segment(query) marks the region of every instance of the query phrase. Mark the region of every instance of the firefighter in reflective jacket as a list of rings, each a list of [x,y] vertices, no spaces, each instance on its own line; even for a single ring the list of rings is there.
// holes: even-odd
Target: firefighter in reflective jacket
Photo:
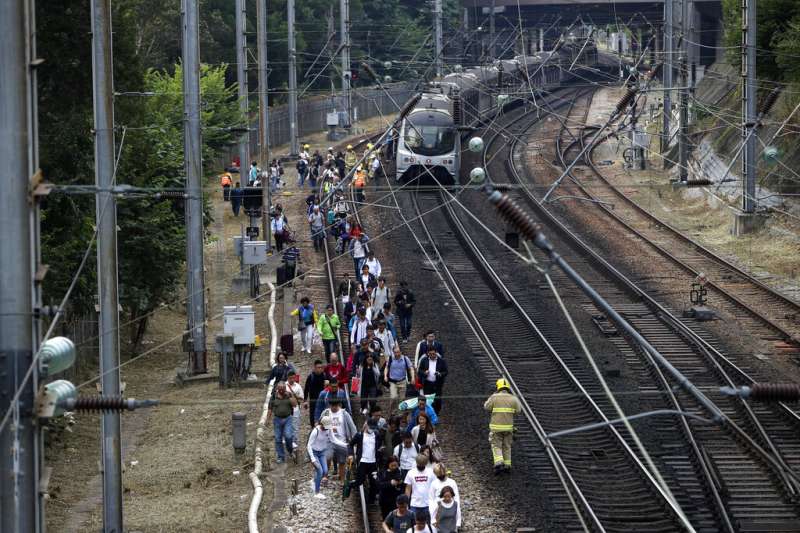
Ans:
[[[484,409],[491,413],[489,439],[492,451],[495,474],[511,471],[511,450],[514,428],[514,415],[521,410],[521,406],[517,398],[511,393],[509,381],[501,377],[496,383],[497,392],[490,396],[484,404]]]
[[[347,145],[345,156],[345,162],[347,171],[353,168],[356,164],[358,160],[358,156],[354,150],[352,145]]]

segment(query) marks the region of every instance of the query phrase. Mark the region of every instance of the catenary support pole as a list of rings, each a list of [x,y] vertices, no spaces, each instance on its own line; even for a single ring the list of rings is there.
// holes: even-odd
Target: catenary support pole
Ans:
[[[113,80],[111,0],[91,0],[93,85],[95,152],[95,182],[99,191],[96,195],[97,253],[97,279],[99,299],[99,340],[101,387],[101,394],[105,396],[116,396],[120,395],[119,314],[117,256],[117,227],[116,204],[114,196],[109,190],[114,185],[115,171],[115,155],[113,97]],[[101,438],[103,491],[103,533],[123,533],[121,445],[121,431],[120,412],[111,410],[103,413]]]
[[[679,63],[681,86],[679,90],[679,134],[678,138],[679,146],[679,164],[678,168],[679,178],[682,183],[688,181],[688,155],[689,151],[688,124],[688,87],[690,78],[688,71],[688,35],[687,35],[689,23],[688,18],[688,0],[681,0],[681,41]]]
[[[287,0],[288,53],[289,73],[288,71],[289,101],[290,152],[290,155],[295,156],[299,153],[297,105],[297,81],[296,64],[295,21],[295,0]]]
[[[495,34],[495,13],[496,1],[492,0],[490,5],[489,22],[489,39],[490,47],[488,53],[491,59],[492,60],[496,59]]]
[[[669,150],[669,143],[671,136],[671,128],[672,108],[671,93],[673,85],[673,77],[674,67],[673,63],[674,45],[674,0],[664,0],[664,15],[663,38],[664,66],[663,83],[664,87],[663,110],[663,124],[661,148],[662,155]]]
[[[247,25],[245,0],[235,0],[236,50],[238,94],[240,109],[244,117],[245,122],[244,126],[248,131],[240,136],[239,143],[240,179],[247,180],[250,162],[249,147],[250,136],[249,128],[250,124],[249,115],[248,82],[247,55],[247,42],[246,37]]]
[[[262,231],[269,250],[271,247],[271,228],[268,214],[270,209],[271,201],[271,193],[269,173],[269,121],[268,98],[268,69],[267,46],[267,0],[256,0],[257,22],[258,81],[259,113],[259,162],[265,174],[261,181],[263,210],[262,221]]]
[[[0,415],[12,410],[10,421],[0,436],[0,531],[42,531],[37,480],[40,474],[39,433],[33,413],[38,376],[35,370],[16,403],[10,402],[31,364],[37,341],[33,317],[34,293],[32,286],[33,255],[31,246],[35,237],[32,225],[33,216],[28,190],[36,162],[34,117],[31,113],[35,103],[30,63],[31,33],[26,9],[32,9],[32,4],[24,0],[6,0],[0,3],[0,129],[0,219],[4,232],[0,262],[0,391]]]
[[[442,0],[434,0],[434,19],[435,41],[435,66],[436,76],[440,78],[443,74],[443,44],[442,21]]]
[[[756,105],[757,101],[756,70],[756,0],[742,0],[742,107],[743,125],[741,130],[744,146],[742,153],[742,211],[746,213],[754,213],[756,209],[756,136],[752,130],[756,127]]]
[[[185,209],[187,244],[187,304],[189,363],[189,374],[206,373],[205,297],[203,251],[204,237],[203,208],[200,98],[199,17],[199,0],[182,0],[183,36],[183,49],[182,53],[184,108],[184,160],[186,176],[186,192],[188,197],[185,202]]]
[[[350,48],[350,23],[349,0],[340,0],[340,28],[342,72],[342,93],[343,103],[345,110],[345,128],[350,128],[352,120],[351,79]]]

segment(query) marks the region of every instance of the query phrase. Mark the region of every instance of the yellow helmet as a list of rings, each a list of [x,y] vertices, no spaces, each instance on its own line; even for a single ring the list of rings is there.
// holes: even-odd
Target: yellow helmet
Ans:
[[[373,148],[373,144],[372,143],[368,143],[367,145],[367,149],[371,149]]]
[[[305,144],[304,147],[306,149],[310,148],[310,145],[309,144]]]
[[[351,150],[353,149],[352,145],[350,145],[348,144],[346,148],[347,150]]]
[[[507,389],[510,390],[510,385],[508,381],[504,378],[501,378],[496,381],[496,389],[499,391],[503,389]]]

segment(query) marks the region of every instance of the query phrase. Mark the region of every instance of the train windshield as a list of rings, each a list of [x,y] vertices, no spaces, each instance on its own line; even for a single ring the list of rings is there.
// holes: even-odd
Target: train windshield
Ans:
[[[453,151],[455,139],[455,129],[451,127],[429,126],[413,126],[409,124],[406,128],[404,139],[406,146],[415,153],[428,156],[442,155]]]

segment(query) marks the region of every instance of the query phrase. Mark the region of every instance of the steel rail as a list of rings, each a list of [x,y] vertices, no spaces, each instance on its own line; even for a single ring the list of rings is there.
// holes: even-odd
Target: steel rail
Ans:
[[[633,281],[629,279],[631,288],[662,314],[662,318],[697,348],[729,387],[736,387],[736,383],[720,364],[722,360],[736,371],[740,377],[752,384],[755,380],[723,354],[685,324],[669,310],[636,285]],[[748,402],[742,398],[738,398],[738,404],[755,429],[759,439],[772,453],[782,468],[775,471],[782,481],[789,495],[796,498],[800,493],[800,485],[795,476],[789,476],[784,470],[793,472],[780,451],[771,438]],[[691,267],[650,239],[606,206],[600,205],[602,209],[617,222],[651,246],[659,253],[683,268],[696,273]],[[619,195],[624,197],[599,171],[593,161],[593,147],[586,156],[587,164],[594,174],[609,185]],[[800,415],[781,401],[780,406],[783,414],[796,423],[800,423]],[[737,299],[722,289],[716,289],[745,309],[766,320]],[[598,200],[579,180],[573,180],[583,193],[593,200]],[[750,438],[746,431],[733,421],[729,421],[729,425],[738,432]],[[661,222],[628,199],[626,200],[637,209],[660,224]],[[592,133],[583,133],[571,144],[580,143]],[[693,242],[689,239],[679,234],[682,240]],[[558,155],[565,164],[563,153]],[[771,323],[767,322],[769,326],[775,327]],[[770,465],[775,469],[775,464]],[[765,453],[761,449],[760,454]]]
[[[512,391],[521,401],[524,416],[534,431],[557,473],[563,486],[576,508],[576,512],[581,520],[585,531],[593,531],[583,521],[582,513],[585,513],[595,528],[600,531],[605,531],[605,529],[569,470],[555,446],[547,438],[547,433],[527,401],[524,401],[524,396],[502,359],[501,355],[496,351],[490,338],[460,288],[457,280],[446,264],[427,226],[424,222],[416,193],[412,193],[412,200],[416,213],[416,217],[423,229],[430,244],[429,250],[433,250],[439,263],[442,267],[441,272],[447,280],[446,286],[459,310],[465,318],[467,325],[476,337],[498,372],[509,381]],[[578,509],[573,498],[577,498],[581,505],[582,509]]]
[[[602,257],[574,233],[549,210],[543,204],[523,182],[515,165],[509,160],[507,164],[510,172],[518,182],[524,185],[521,190],[532,206],[549,220],[555,229],[578,247],[582,252],[590,257],[610,275],[659,312],[664,320],[678,332],[700,348],[700,353],[706,355],[712,354],[716,357],[706,357],[717,368],[721,377],[731,385],[730,378],[720,367],[717,358],[730,362],[727,358],[683,323],[661,304]],[[782,485],[791,497],[797,493],[797,476],[779,453],[770,454],[765,450],[741,427],[726,416],[724,420],[724,426],[732,430],[746,441],[754,452],[761,456],[766,462],[768,467],[781,479]],[[757,429],[759,434],[770,449],[777,453],[776,448],[769,438],[749,404],[740,399],[749,418]],[[798,415],[784,405],[785,410],[794,419],[798,419]],[[738,371],[746,376],[746,373],[737,367]]]
[[[725,530],[731,532],[736,531],[728,508],[724,502],[714,472],[713,465],[709,465],[709,458],[702,452],[689,423],[685,417],[677,417],[681,430],[695,457],[695,462],[699,465],[706,487],[710,492],[717,511],[717,516]],[[656,362],[649,351],[639,348],[638,352],[643,355],[648,364],[648,368],[655,376],[662,389],[662,392],[674,410],[685,412],[686,408],[682,406],[662,369]],[[583,137],[579,131],[579,138],[569,144],[564,151],[561,144],[563,130],[567,128],[566,124],[562,123],[562,130],[556,138],[556,153],[562,164],[566,169],[566,155],[574,144],[581,141]],[[509,166],[513,169],[517,169],[513,164],[513,153],[517,143],[516,139],[511,148],[509,154]],[[591,105],[587,104],[582,123],[585,123]],[[518,183],[522,183],[521,179],[517,176]],[[595,91],[590,91],[589,96],[593,95]]]

